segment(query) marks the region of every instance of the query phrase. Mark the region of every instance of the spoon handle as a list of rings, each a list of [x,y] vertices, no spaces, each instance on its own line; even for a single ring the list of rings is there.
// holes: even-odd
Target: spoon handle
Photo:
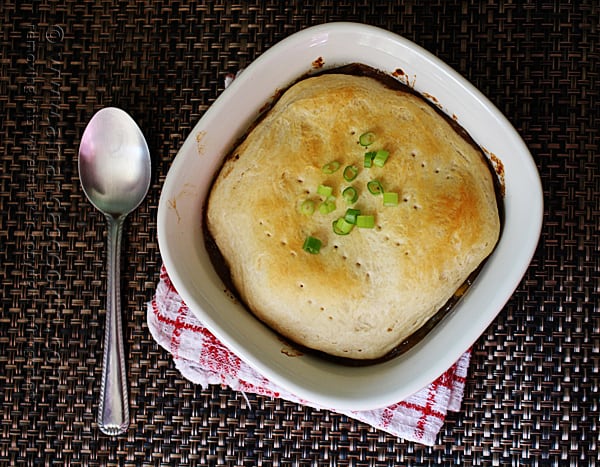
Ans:
[[[103,359],[98,420],[99,430],[108,435],[115,436],[123,433],[127,430],[129,423],[129,412],[124,349],[122,327],[120,292],[120,255],[121,239],[125,215],[115,218],[107,214],[108,232],[108,253],[107,257],[108,277],[108,290]]]

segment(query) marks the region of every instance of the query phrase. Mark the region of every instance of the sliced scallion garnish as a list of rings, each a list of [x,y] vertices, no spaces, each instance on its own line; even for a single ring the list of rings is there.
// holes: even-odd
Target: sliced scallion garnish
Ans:
[[[338,235],[346,235],[350,233],[354,226],[354,224],[352,224],[346,221],[345,218],[341,217],[332,222],[333,231]]]
[[[378,167],[383,167],[385,164],[389,156],[389,151],[381,149],[377,151],[373,159],[373,164]]]
[[[337,171],[340,167],[340,163],[337,161],[333,161],[326,164],[322,167],[322,172],[326,174],[332,174]]]
[[[333,199],[327,199],[326,201],[322,202],[319,206],[319,212],[322,214],[329,214],[329,213],[334,211],[336,208],[335,200]]]
[[[346,181],[349,182],[353,181],[357,176],[358,174],[358,169],[357,167],[353,165],[348,165],[350,166],[346,166],[343,172],[343,176]]]
[[[373,215],[358,215],[356,221],[356,226],[360,228],[373,228],[375,225],[375,219]]]
[[[305,240],[303,246],[303,250],[311,254],[318,254],[320,250],[322,245],[322,241],[321,240],[317,238],[312,236],[308,236]]]
[[[356,202],[358,198],[358,194],[357,190],[353,187],[348,187],[343,190],[342,195],[347,204],[352,204]]]
[[[333,188],[327,185],[320,184],[317,190],[318,194],[326,198],[330,197],[331,196],[333,192]]]
[[[371,168],[373,164],[373,160],[376,154],[376,151],[369,151],[364,154],[364,164],[363,164],[365,168]]]
[[[377,180],[372,180],[367,183],[367,187],[370,193],[374,195],[379,195],[383,193],[384,191],[382,184]]]
[[[386,206],[397,206],[399,203],[399,197],[398,193],[394,192],[384,192],[383,195],[383,205]]]
[[[359,136],[359,142],[361,146],[366,147],[372,144],[375,140],[375,135],[373,132],[369,131],[364,133]]]
[[[352,224],[356,224],[357,220],[357,218],[360,214],[361,213],[359,209],[354,209],[350,208],[346,210],[344,217],[344,218],[348,223]]]
[[[312,215],[314,212],[315,208],[315,204],[313,200],[304,200],[300,206],[300,212],[305,215]]]

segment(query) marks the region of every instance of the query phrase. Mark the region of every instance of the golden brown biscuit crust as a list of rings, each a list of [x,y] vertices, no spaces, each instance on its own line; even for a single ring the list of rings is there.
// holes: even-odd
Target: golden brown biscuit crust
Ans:
[[[450,124],[419,96],[386,87],[375,79],[342,74],[326,74],[302,80],[290,88],[226,161],[211,191],[206,215],[209,229],[229,267],[233,283],[251,311],[273,329],[301,345],[338,356],[356,359],[379,359],[422,326],[445,303],[494,248],[501,230],[492,176],[480,152],[454,130]],[[339,194],[349,184],[357,188],[360,198],[354,207],[375,216],[376,226],[372,229],[354,228],[348,236],[334,234],[331,221],[343,215],[348,207]],[[319,202],[318,186],[324,184],[332,187],[337,209],[326,215],[317,211],[311,216],[300,214],[300,206],[307,198]],[[391,153],[384,167],[362,168],[365,149],[358,144],[358,135],[371,130],[377,137],[370,149],[384,149]],[[380,181],[386,190],[399,193],[399,206],[383,207],[381,196],[370,195],[365,184],[374,178]],[[308,235],[317,237],[324,243],[319,254],[309,254],[301,248]],[[359,175],[351,184],[343,180],[342,169],[352,163],[359,168]],[[340,162],[341,169],[332,174],[324,174],[321,166],[332,161]]]

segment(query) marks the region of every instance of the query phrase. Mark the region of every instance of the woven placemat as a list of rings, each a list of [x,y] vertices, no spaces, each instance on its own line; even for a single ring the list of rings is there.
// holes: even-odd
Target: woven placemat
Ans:
[[[65,0],[61,2],[6,1],[0,9],[0,465],[161,465],[310,466],[480,465],[596,465],[598,458],[600,338],[599,312],[600,152],[600,8],[597,2],[422,1],[391,2],[386,0],[213,2]],[[145,323],[145,304],[153,294],[161,262],[156,236],[156,216],[160,189],[170,165],[187,134],[222,90],[225,75],[244,67],[273,44],[307,26],[340,19],[374,24],[405,36],[439,56],[484,92],[515,125],[533,154],[541,174],[545,199],[545,222],[538,250],[514,296],[474,347],[462,412],[449,415],[434,447],[404,442],[346,417],[268,398],[243,396],[222,387],[197,388],[179,375],[167,353],[154,343]],[[106,292],[104,219],[85,199],[78,183],[77,148],[84,126],[94,112],[108,104],[127,108],[143,129],[154,157],[152,185],[144,203],[128,219],[124,238],[123,297],[132,425],[125,436],[113,439],[100,434],[96,423]]]

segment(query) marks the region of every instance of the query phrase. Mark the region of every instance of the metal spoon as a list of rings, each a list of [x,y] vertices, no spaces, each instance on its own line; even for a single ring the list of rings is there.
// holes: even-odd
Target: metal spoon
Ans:
[[[78,164],[81,183],[84,192],[93,205],[106,215],[108,231],[108,252],[107,256],[108,280],[106,322],[98,420],[99,430],[108,435],[118,435],[125,432],[129,424],[129,410],[121,316],[120,289],[120,248],[123,225],[127,215],[139,205],[146,195],[150,184],[151,162],[148,146],[140,129],[131,117],[123,110],[109,107],[98,111],[89,122],[81,139]]]

